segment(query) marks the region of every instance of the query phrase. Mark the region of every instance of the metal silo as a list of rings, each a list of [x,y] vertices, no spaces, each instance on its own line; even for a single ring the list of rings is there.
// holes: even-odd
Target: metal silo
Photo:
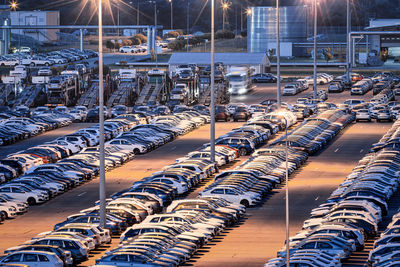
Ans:
[[[252,7],[251,14],[248,18],[248,50],[251,52],[266,52],[268,48],[268,43],[276,42],[276,7]],[[307,37],[308,25],[310,18],[310,8],[306,6],[289,6],[280,8],[280,26],[281,42],[298,42],[305,41]]]

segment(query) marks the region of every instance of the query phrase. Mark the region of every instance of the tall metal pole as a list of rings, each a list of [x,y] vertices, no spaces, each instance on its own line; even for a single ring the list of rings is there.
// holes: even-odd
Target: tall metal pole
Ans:
[[[242,34],[243,30],[243,7],[241,3],[240,8],[240,31]]]
[[[314,0],[314,49],[313,70],[313,79],[314,77],[313,86],[313,98],[316,99],[317,97],[317,0]]]
[[[120,32],[120,27],[119,29],[120,23],[120,0],[117,0],[117,25],[118,25],[117,30],[117,34],[118,38],[120,34],[119,30]]]
[[[347,0],[346,6],[347,4],[346,11],[346,19],[347,33],[346,38],[347,36],[346,49],[346,81],[349,85],[351,83],[350,76],[350,37],[349,35],[351,26],[350,9],[350,0]]]
[[[280,63],[280,21],[279,4],[279,0],[276,0],[276,34],[277,38],[276,43],[277,43],[276,47],[277,63],[277,100],[278,110],[281,106],[281,82]]]
[[[287,119],[285,118],[284,117],[285,121],[285,160],[286,188],[286,201],[285,205],[286,221],[286,267],[290,267],[290,263],[289,246],[290,246],[289,241],[289,194],[288,175],[288,145],[287,126]]]
[[[154,24],[156,27],[157,23],[157,7],[156,0],[154,2]]]
[[[187,38],[187,43],[186,48],[187,46],[187,52],[189,52],[189,6],[190,2],[191,1],[187,0],[187,34],[186,32]]]
[[[210,102],[211,108],[211,112],[210,133],[210,148],[211,156],[210,158],[211,162],[215,162],[215,94],[214,90],[215,68],[215,41],[214,30],[215,32],[214,18],[215,0],[211,0],[211,83],[210,87],[211,93],[211,104]]]
[[[221,29],[225,30],[225,8],[223,5],[223,12],[222,16],[223,14],[222,20],[223,18],[223,26],[222,24],[223,28]]]
[[[137,0],[137,19],[136,17],[137,21],[137,25],[139,25],[140,17],[140,11],[139,0]]]
[[[169,0],[170,4],[170,19],[171,31],[173,28],[173,1],[171,0]]]
[[[106,197],[105,189],[106,191],[105,178],[105,170],[104,135],[104,98],[103,75],[103,53],[102,34],[103,36],[102,29],[102,0],[99,0],[98,2],[99,8],[98,6],[99,38],[99,44],[98,42],[99,50],[99,91],[98,89],[99,95],[99,111],[100,145],[100,177],[99,184],[100,206],[100,227],[106,227]]]
[[[80,29],[80,51],[83,51],[83,29]]]

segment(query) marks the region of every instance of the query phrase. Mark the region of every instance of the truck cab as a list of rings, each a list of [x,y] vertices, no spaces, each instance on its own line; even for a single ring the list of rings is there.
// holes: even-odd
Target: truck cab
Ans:
[[[236,95],[241,95],[245,94],[249,91],[251,90],[251,86],[250,71],[247,67],[242,69],[234,70],[232,71],[227,75],[229,83],[229,90],[228,88],[229,93]]]

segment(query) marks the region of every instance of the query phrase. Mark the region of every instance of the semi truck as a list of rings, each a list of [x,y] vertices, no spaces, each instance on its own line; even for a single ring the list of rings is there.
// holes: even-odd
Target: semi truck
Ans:
[[[251,75],[251,69],[247,67],[231,67],[229,72],[227,76],[228,80],[228,90],[230,94],[237,95],[242,95],[247,93],[252,90]]]

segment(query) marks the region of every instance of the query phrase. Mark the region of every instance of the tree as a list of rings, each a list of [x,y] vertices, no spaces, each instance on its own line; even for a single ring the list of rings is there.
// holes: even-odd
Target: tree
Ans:
[[[106,43],[106,48],[110,49],[111,50],[115,48],[115,43],[111,40],[107,40]]]
[[[232,31],[228,30],[218,30],[215,34],[215,39],[233,39],[235,38],[235,34]]]
[[[122,45],[125,46],[132,46],[133,43],[132,40],[128,39],[124,39],[123,41],[122,39]]]
[[[180,35],[182,35],[177,31],[171,31],[167,33],[164,35],[164,38],[176,38]]]

